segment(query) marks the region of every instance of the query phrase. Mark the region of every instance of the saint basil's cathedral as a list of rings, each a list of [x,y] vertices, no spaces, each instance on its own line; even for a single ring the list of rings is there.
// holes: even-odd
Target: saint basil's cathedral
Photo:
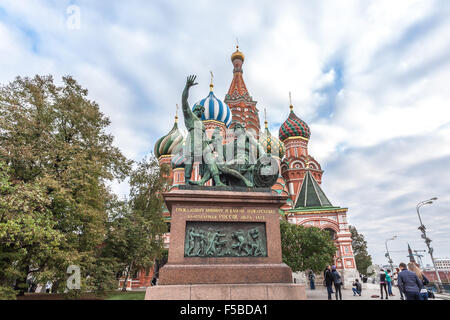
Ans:
[[[265,128],[261,132],[259,112],[256,106],[257,102],[250,96],[243,78],[243,65],[245,58],[238,46],[231,57],[233,68],[233,78],[229,89],[223,101],[217,98],[213,91],[213,84],[211,80],[209,95],[193,105],[199,104],[203,106],[205,110],[202,120],[210,138],[214,130],[220,130],[222,136],[226,138],[226,130],[233,128],[234,124],[238,122],[244,125],[245,129],[256,133],[256,137],[267,153],[280,156],[277,158],[281,174],[272,189],[272,193],[287,195],[288,199],[280,210],[280,216],[291,223],[308,227],[313,226],[330,232],[337,248],[334,263],[344,279],[344,284],[351,283],[358,275],[356,268],[352,245],[351,235],[347,221],[347,208],[338,207],[331,204],[321,187],[323,171],[319,163],[308,153],[308,145],[311,134],[308,124],[297,116],[291,103],[288,117],[279,129],[278,137],[272,135],[268,128],[268,123],[265,118]],[[173,182],[170,190],[184,184],[184,158],[180,150],[186,138],[178,126],[178,116],[176,116],[172,129],[157,141],[154,148],[154,154],[161,165],[166,164],[171,167],[170,178]],[[145,287],[150,285],[154,272],[143,270],[134,275],[126,286],[130,288]],[[191,180],[200,180],[198,165],[194,166]],[[170,213],[166,208],[164,215],[170,227]],[[165,248],[169,246],[170,233],[166,233],[165,238]],[[295,280],[301,274],[294,274]],[[212,185],[210,180],[207,184]]]

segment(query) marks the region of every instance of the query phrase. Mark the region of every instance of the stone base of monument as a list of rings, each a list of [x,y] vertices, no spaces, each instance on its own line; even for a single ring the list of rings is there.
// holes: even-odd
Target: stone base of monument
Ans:
[[[292,283],[292,273],[290,268],[284,263],[276,264],[247,264],[240,264],[186,265],[168,265],[160,270],[160,277],[159,284],[167,285],[184,284],[240,284],[263,283]]]
[[[292,271],[282,260],[279,219],[279,207],[285,203],[287,197],[272,194],[270,190],[222,190],[211,188],[205,190],[196,188],[186,188],[165,193],[164,197],[167,207],[171,213],[171,225],[168,263],[160,269],[158,285],[147,289],[146,299],[157,300],[173,299],[180,300],[200,300],[204,299],[223,300],[264,299],[271,300],[294,299],[306,299],[305,285],[293,284]]]
[[[261,284],[211,284],[207,285],[203,284],[183,285],[160,285],[147,288],[145,300],[306,300],[306,291],[304,285],[283,283],[263,283]]]

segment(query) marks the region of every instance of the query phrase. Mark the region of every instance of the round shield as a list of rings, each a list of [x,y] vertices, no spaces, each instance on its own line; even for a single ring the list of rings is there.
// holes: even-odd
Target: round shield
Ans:
[[[268,156],[263,156],[257,160],[254,171],[254,181],[255,187],[265,188],[273,186],[277,180],[279,175],[279,167],[276,159],[272,157]]]

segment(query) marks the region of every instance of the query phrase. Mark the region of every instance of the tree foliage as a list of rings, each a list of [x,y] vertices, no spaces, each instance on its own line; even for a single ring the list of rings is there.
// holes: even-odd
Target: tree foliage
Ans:
[[[352,244],[356,265],[357,269],[361,274],[368,275],[367,272],[368,267],[372,265],[372,259],[367,250],[367,241],[365,241],[364,236],[357,231],[356,227],[352,226],[349,226],[350,232],[351,232]]]
[[[63,234],[55,228],[56,224],[49,209],[50,201],[40,186],[36,183],[25,183],[21,181],[11,181],[8,168],[4,163],[0,161],[0,286],[12,285],[17,278],[25,278],[30,272],[34,272],[41,266],[59,258],[63,255],[60,249],[63,239]],[[25,283],[21,282],[14,287],[19,291],[24,289]]]
[[[71,76],[63,77],[61,86],[55,85],[52,76],[36,76],[32,78],[18,78],[9,84],[0,88],[0,157],[3,171],[0,204],[1,215],[0,226],[0,251],[2,265],[12,262],[11,267],[0,270],[0,280],[4,286],[15,277],[18,289],[24,285],[27,274],[33,272],[39,281],[54,280],[54,288],[65,289],[65,285],[57,286],[67,278],[66,269],[69,264],[81,266],[83,287],[88,289],[98,273],[101,246],[107,234],[108,210],[117,200],[108,187],[108,181],[125,179],[132,165],[113,144],[113,137],[105,131],[110,122],[99,110],[97,103],[88,99],[88,91],[81,87]]]
[[[152,157],[149,159],[145,159],[138,163],[137,168],[130,174],[130,199],[112,220],[107,239],[106,244],[105,252],[117,258],[119,267],[118,274],[125,274],[125,279],[122,290],[126,290],[126,281],[133,272],[139,270],[147,270],[152,266],[155,259],[161,257],[163,250],[164,233],[167,232],[167,227],[162,214],[164,204],[161,192],[166,189],[168,182],[166,178],[168,168],[165,166],[160,167],[156,158]]]
[[[289,223],[284,220],[280,221],[281,238],[283,262],[287,264],[292,270],[294,272],[305,271],[310,269],[316,272],[323,270],[327,265],[331,263],[336,252],[336,248],[328,232],[322,230],[314,227],[304,227]]]

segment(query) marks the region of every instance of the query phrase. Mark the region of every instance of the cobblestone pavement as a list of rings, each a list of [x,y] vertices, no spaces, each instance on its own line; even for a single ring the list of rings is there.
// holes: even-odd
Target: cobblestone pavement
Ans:
[[[369,288],[363,289],[361,296],[353,296],[353,292],[350,288],[342,289],[342,300],[381,300],[380,295],[380,290],[373,287]],[[325,287],[321,286],[317,286],[315,290],[310,290],[308,286],[306,292],[307,300],[327,300],[328,298],[327,291]],[[395,296],[390,296],[388,300],[400,300],[400,294],[397,288],[393,288],[393,292]],[[372,298],[371,295],[378,295],[378,298]],[[335,300],[335,294],[332,294],[332,299]],[[442,300],[436,297],[436,299],[429,299],[432,300]],[[385,301],[385,295],[383,299]]]

